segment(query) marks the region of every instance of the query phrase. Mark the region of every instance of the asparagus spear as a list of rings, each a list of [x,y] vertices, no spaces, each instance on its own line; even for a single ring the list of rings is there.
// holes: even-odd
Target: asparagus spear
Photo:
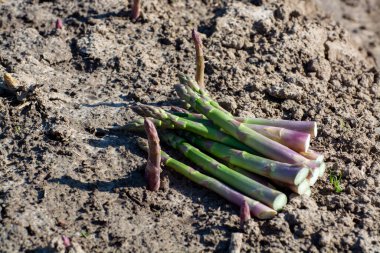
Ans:
[[[241,206],[245,200],[248,204],[249,208],[252,215],[260,219],[268,219],[273,217],[278,213],[272,209],[257,201],[245,196],[242,194],[232,189],[228,186],[215,179],[204,174],[172,158],[166,153],[163,151],[161,151],[162,163],[163,161],[164,165],[173,169],[177,172],[183,175],[192,181],[214,192],[223,197],[232,203]],[[148,151],[148,146],[146,141],[142,139],[138,139],[138,144],[143,150]]]
[[[148,138],[148,160],[147,165],[145,171],[145,177],[148,182],[148,189],[152,191],[158,191],[160,186],[160,175],[161,169],[160,165],[161,159],[161,154],[160,156],[161,151],[158,134],[153,122],[148,119],[144,119],[144,128]]]
[[[258,131],[259,127],[272,127],[275,129],[286,129],[292,131],[299,132],[310,135],[310,137],[315,137],[317,132],[317,127],[315,122],[305,121],[294,121],[284,120],[270,119],[250,118],[246,119],[241,117],[233,117],[238,121],[243,123],[254,130]],[[188,112],[190,111],[180,111],[176,110],[173,114],[178,116],[187,118],[192,120],[207,119],[203,114]],[[315,160],[322,155],[313,151],[310,152],[305,152],[304,156],[311,160]],[[295,123],[295,128],[291,128],[291,123]],[[263,123],[268,122],[268,125]],[[214,106],[211,102],[210,104]],[[218,109],[220,108],[216,107]]]
[[[284,145],[297,152],[307,152],[310,145],[310,139],[311,135],[306,133],[297,131],[291,130],[284,128],[268,126],[261,125],[247,124],[248,127],[265,136]]]
[[[251,197],[271,207],[275,210],[281,210],[287,201],[286,195],[278,191],[269,188],[243,175],[234,171],[207,155],[203,153],[198,149],[186,142],[186,140],[171,133],[166,133],[161,135],[162,139],[168,144],[181,152],[189,159],[212,175]]]
[[[240,118],[236,118],[236,120],[243,123],[259,125],[264,125],[269,126],[280,127],[310,134],[312,138],[316,137],[317,135],[317,123],[313,121],[294,121],[288,120],[274,119],[252,118],[242,118],[238,117]]]
[[[246,124],[246,126],[265,136],[286,146],[297,152],[304,152],[306,158],[308,158],[307,155],[312,156],[312,154],[307,153],[308,149],[310,145],[310,134],[305,133],[291,130],[284,128],[260,125]],[[213,125],[212,122],[202,117],[198,117],[197,115],[193,116],[192,114],[184,113],[175,113],[175,115],[184,117],[187,119],[200,123],[207,125]],[[310,160],[315,160],[314,158]]]
[[[227,134],[222,132],[218,129],[214,127],[204,125],[200,123],[194,122],[171,114],[157,107],[150,106],[144,105],[133,107],[133,109],[143,116],[156,118],[163,121],[166,124],[173,124],[175,128],[184,130],[192,132],[203,137],[217,141],[232,147],[250,152],[253,150]]]
[[[203,88],[205,87],[204,80],[204,70],[205,68],[203,51],[203,47],[201,38],[198,32],[194,29],[193,28],[192,35],[196,51],[196,80],[200,87]]]
[[[214,107],[205,99],[200,97],[197,93],[190,89],[179,84],[176,88],[177,92],[180,96],[183,99],[194,108],[199,111],[230,135],[234,137],[253,149],[266,156],[274,160],[287,163],[296,164],[304,164],[313,169],[319,166],[319,164],[313,161],[309,160],[292,150],[283,145],[268,138],[260,134],[246,126],[232,117],[224,113],[220,110]]]
[[[187,133],[182,133],[192,144],[205,151],[231,164],[262,176],[280,181],[285,183],[297,185],[306,179],[309,171],[307,167],[283,163],[275,161],[251,154],[244,151],[238,150],[216,142],[212,141]]]
[[[142,131],[144,130],[143,126],[144,124],[144,120],[143,118],[139,118],[139,119],[129,122],[125,125],[121,126],[115,126],[108,129],[111,131],[116,131],[135,132]],[[174,129],[175,127],[173,124],[159,120],[154,118],[150,118],[150,121],[156,126],[154,127],[165,129]]]
[[[140,16],[141,12],[141,0],[133,0],[132,7],[131,15],[131,19],[135,22]]]

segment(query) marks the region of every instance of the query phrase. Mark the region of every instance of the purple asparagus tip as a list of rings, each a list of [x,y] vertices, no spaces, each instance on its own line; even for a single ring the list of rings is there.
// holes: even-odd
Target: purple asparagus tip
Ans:
[[[141,13],[140,9],[141,1],[139,0],[133,0],[131,16],[132,20],[135,21],[140,17],[140,11]]]
[[[63,235],[62,238],[63,244],[66,248],[71,247],[71,242],[69,238],[67,236]]]
[[[246,223],[249,219],[251,219],[250,211],[249,206],[246,200],[243,200],[245,201],[241,204],[240,211],[240,228],[243,229]]]
[[[192,31],[192,37],[197,48],[198,47],[202,47],[202,42],[200,34],[194,29]]]
[[[147,166],[145,172],[145,176],[148,183],[148,189],[152,191],[158,191],[160,187],[160,173],[161,169],[160,167],[161,157],[161,153],[160,155],[161,150],[159,142],[160,142],[157,131],[153,122],[145,117],[144,122],[144,126],[148,139],[148,146],[149,146]]]
[[[55,27],[57,30],[62,29],[63,29],[63,21],[62,20],[58,18],[56,21]]]

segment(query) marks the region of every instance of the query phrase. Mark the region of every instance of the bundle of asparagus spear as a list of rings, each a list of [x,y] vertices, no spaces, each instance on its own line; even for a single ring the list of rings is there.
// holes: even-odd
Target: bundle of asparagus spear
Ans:
[[[180,83],[175,88],[180,98],[185,101],[192,111],[176,107],[167,110],[157,107],[143,105],[135,106],[134,110],[143,117],[127,124],[121,128],[128,131],[140,131],[145,129],[150,143],[139,140],[139,147],[149,152],[147,176],[149,182],[153,179],[160,180],[157,176],[157,167],[161,157],[163,164],[208,189],[215,192],[241,208],[241,216],[243,220],[250,214],[258,218],[265,219],[271,218],[287,204],[287,196],[279,190],[292,191],[301,195],[311,195],[310,187],[314,185],[319,177],[323,175],[325,168],[322,155],[309,148],[311,139],[317,135],[317,127],[315,122],[252,118],[243,118],[235,117],[229,112],[224,109],[213,99],[204,87],[204,65],[202,45],[198,32],[193,31],[193,38],[195,43],[197,60],[197,72],[195,80],[183,74],[178,75]],[[165,152],[160,150],[158,136],[167,144],[176,150],[180,151],[185,157],[204,170],[206,175],[171,157]],[[157,189],[157,182],[153,182],[151,188]],[[158,134],[155,127],[159,128]]]

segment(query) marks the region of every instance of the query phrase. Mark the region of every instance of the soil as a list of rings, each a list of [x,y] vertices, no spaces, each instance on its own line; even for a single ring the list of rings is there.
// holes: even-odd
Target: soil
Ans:
[[[66,252],[60,236],[68,236],[74,245],[72,252],[222,252],[228,251],[231,234],[239,231],[239,211],[237,207],[170,170],[164,169],[162,190],[155,192],[146,191],[144,176],[146,155],[137,148],[135,134],[106,134],[99,130],[121,124],[138,117],[130,108],[130,104],[143,103],[165,106],[182,104],[173,90],[178,70],[194,76],[195,69],[191,30],[195,26],[202,33],[206,60],[206,85],[212,96],[235,115],[318,121],[319,133],[312,143],[313,148],[325,154],[328,169],[326,175],[315,185],[311,198],[290,196],[289,205],[273,219],[264,221],[253,219],[243,237],[242,252],[380,252],[380,76],[378,70],[380,55],[379,10],[375,5],[377,1],[316,1],[271,0],[241,1],[223,0],[201,1],[143,1],[143,17],[135,23],[129,19],[130,7],[122,0],[92,1],[2,0],[0,4],[0,73],[9,72],[25,85],[38,85],[23,105],[9,94],[1,94],[0,102],[0,252]],[[336,193],[329,181],[329,174],[342,172],[342,193]],[[56,30],[53,24],[58,17],[63,19],[64,29]],[[340,11],[333,15],[327,15],[333,8]],[[346,13],[352,14],[348,20]]]

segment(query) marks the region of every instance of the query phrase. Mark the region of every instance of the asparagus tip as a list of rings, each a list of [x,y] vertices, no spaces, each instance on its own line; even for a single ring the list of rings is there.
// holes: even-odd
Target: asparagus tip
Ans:
[[[244,200],[240,207],[240,227],[243,231],[244,229],[244,227],[248,220],[251,219],[250,210],[249,206],[246,200]]]
[[[198,84],[202,89],[205,87],[204,82],[204,75],[205,67],[203,51],[203,46],[200,34],[194,29],[192,31],[192,37],[194,42],[196,53],[196,78],[195,78]]]
[[[56,21],[55,27],[58,31],[58,29],[63,29],[63,23],[62,19],[58,18]]]
[[[140,16],[141,1],[139,0],[133,0],[131,16],[132,20],[135,22]]]
[[[203,46],[202,43],[201,37],[199,33],[195,30],[197,29],[193,29],[192,32],[192,37],[196,46],[202,47]]]
[[[149,152],[148,153],[148,160],[145,172],[145,176],[148,182],[148,189],[152,191],[157,191],[160,187],[160,173],[161,169],[160,166],[161,158],[159,140],[158,134],[154,124],[150,119],[146,118],[144,120],[144,126],[148,139]]]

